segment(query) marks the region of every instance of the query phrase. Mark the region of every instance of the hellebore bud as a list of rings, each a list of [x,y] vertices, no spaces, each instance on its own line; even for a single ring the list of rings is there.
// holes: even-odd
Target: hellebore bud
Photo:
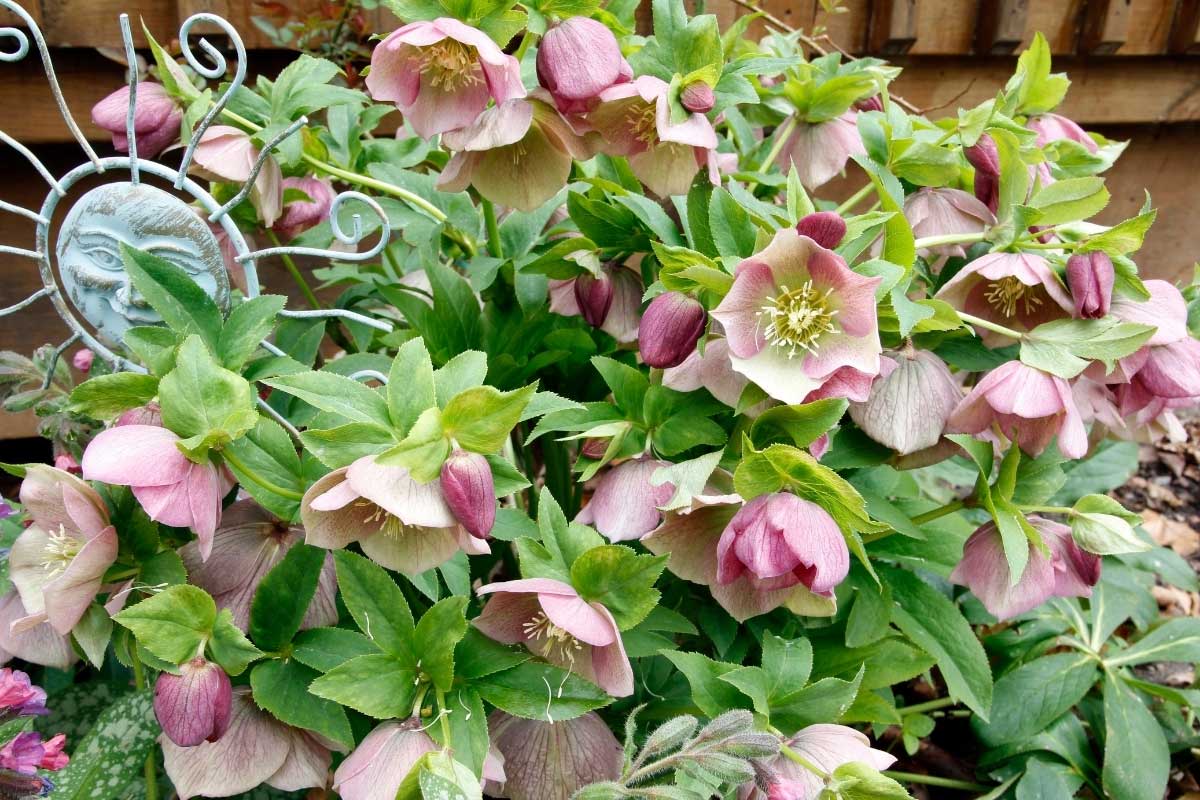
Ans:
[[[680,102],[686,110],[695,113],[707,113],[715,106],[715,97],[713,89],[703,81],[698,80],[690,83],[683,89],[680,95]]]
[[[680,365],[693,351],[705,328],[707,315],[703,306],[694,298],[679,292],[668,292],[654,297],[643,315],[639,327],[639,350],[644,362],[651,367],[668,368]]]
[[[93,351],[87,348],[83,348],[76,352],[72,359],[72,363],[75,368],[82,372],[89,372],[94,361],[94,355]]]
[[[494,480],[489,462],[481,455],[456,449],[443,464],[440,477],[440,483],[446,502],[454,516],[472,536],[483,539],[489,535],[495,521],[497,504],[494,491]]]
[[[1075,316],[1079,318],[1096,319],[1103,317],[1109,312],[1115,276],[1113,264],[1109,256],[1099,250],[1087,253],[1073,255],[1068,259],[1066,268],[1067,280],[1074,304]]]
[[[580,450],[580,454],[588,459],[598,460],[604,457],[609,445],[610,439],[599,437],[591,437],[584,440],[583,444]]]
[[[975,169],[974,190],[976,198],[985,204],[993,213],[997,212],[1000,171],[999,156],[997,146],[991,136],[985,133],[979,139],[976,144],[964,150],[965,156]]]
[[[855,110],[862,112],[873,111],[883,111],[883,105],[879,95],[875,95],[855,102],[854,105]]]
[[[834,211],[823,211],[808,214],[797,222],[796,229],[798,233],[811,239],[821,246],[827,249],[833,249],[841,242],[847,230],[847,226],[843,218]]]
[[[578,276],[574,281],[574,293],[581,316],[593,327],[600,327],[606,319],[612,304],[614,290],[612,277],[607,270],[602,270],[598,277],[588,273]]]
[[[172,742],[181,747],[191,747],[218,740],[228,728],[231,716],[232,690],[230,679],[219,665],[198,656],[180,666],[180,674],[161,673],[156,682],[153,705],[156,716],[164,732]]]
[[[574,16],[548,30],[540,42],[536,63],[538,80],[557,100],[589,100],[618,81],[623,61],[619,45],[612,31],[602,23],[584,16]]]

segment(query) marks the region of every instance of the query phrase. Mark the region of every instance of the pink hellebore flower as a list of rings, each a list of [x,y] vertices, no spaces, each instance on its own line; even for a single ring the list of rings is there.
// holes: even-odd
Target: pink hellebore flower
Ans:
[[[77,660],[69,635],[58,634],[47,621],[31,627],[13,624],[26,621],[29,616],[17,591],[13,590],[0,598],[0,663],[6,663],[15,657],[30,663],[66,670]]]
[[[1054,438],[1058,436],[1058,448],[1064,456],[1074,459],[1082,458],[1088,450],[1087,433],[1072,394],[1071,387],[1064,379],[1017,361],[1010,361],[988,372],[952,412],[947,423],[947,432],[978,434],[990,431],[994,423],[1005,436],[1019,444],[1022,450],[1032,456],[1040,455]]]
[[[1029,557],[1025,570],[1014,586],[999,533],[992,521],[983,525],[969,537],[964,546],[963,557],[950,576],[952,582],[969,588],[980,600],[991,614],[1002,620],[1024,613],[1040,605],[1051,597],[1089,597],[1100,576],[1102,558],[1084,551],[1074,542],[1070,527],[1035,516],[1029,516],[1028,521],[1040,534],[1049,551],[1049,556],[1031,542],[1029,546]]]
[[[950,414],[962,398],[962,390],[943,361],[928,351],[910,349],[882,357],[880,374],[874,381],[869,396],[865,402],[851,404],[849,410],[852,419],[869,437],[905,455],[935,446],[941,437]]]
[[[769,247],[738,264],[732,288],[711,315],[725,328],[733,368],[760,386],[770,396],[785,403],[799,403],[830,380],[841,368],[851,368],[869,378],[879,373],[881,347],[876,313],[875,288],[882,279],[858,275],[836,254],[788,227],[777,232]]]
[[[166,736],[179,747],[194,747],[206,741],[215,742],[223,736],[228,728],[231,714],[232,692],[230,679],[221,666],[198,656],[179,665],[179,675],[163,671],[156,680],[153,703],[155,715]]]
[[[704,388],[719,401],[733,408],[737,407],[739,400],[749,381],[746,377],[734,370],[730,360],[730,353],[727,338],[710,338],[706,341],[703,353],[696,349],[678,366],[665,369],[663,375],[663,386],[677,391],[688,392]],[[748,415],[756,416],[754,410],[747,410]]]
[[[996,252],[984,255],[970,262],[937,291],[935,297],[968,313],[1021,332],[1029,331],[1043,323],[1071,315],[1074,309],[1073,301],[1045,258],[1031,253]],[[981,336],[989,346],[1010,341],[993,331],[983,330]]]
[[[853,762],[861,762],[877,770],[887,769],[896,762],[896,758],[888,753],[872,748],[870,741],[864,734],[850,727],[833,724],[815,724],[804,728],[785,741],[786,745],[810,763],[829,774],[844,765]],[[742,800],[816,800],[826,784],[818,775],[780,754],[766,764],[770,771],[766,793],[760,788],[752,788],[748,794],[741,795]]]
[[[165,735],[158,737],[164,756],[165,769],[181,800],[188,800],[193,797],[227,797],[247,792],[264,783],[285,792],[325,787],[331,759],[330,749],[310,733],[282,724],[255,706],[248,687],[238,687],[233,690],[231,715],[226,733],[214,742],[205,742],[193,747],[179,747]]]
[[[905,199],[903,210],[916,238],[981,233],[997,222],[987,206],[972,195],[957,189],[923,187]],[[932,246],[923,251],[943,256],[965,256],[965,250],[961,244]]]
[[[430,21],[415,21],[401,27],[389,35],[375,47],[366,84],[375,101],[393,101],[419,136],[426,138],[470,125],[493,99],[500,105],[511,99],[524,97],[526,93],[521,81],[519,64],[513,56],[507,55],[483,32],[452,18],[443,17]]]
[[[614,697],[625,697],[633,693],[633,671],[624,648],[619,630],[610,612],[602,604],[584,601],[570,585],[554,579],[534,578],[487,584],[476,590],[478,595],[493,594],[473,623],[484,634],[504,644],[523,644],[533,653],[554,664],[586,678]]]
[[[169,429],[150,425],[133,424],[114,427],[100,433],[88,446],[84,453],[82,465],[84,478],[110,484],[131,486],[134,496],[151,519],[171,526],[191,528],[197,536],[202,559],[207,559],[212,550],[213,536],[221,517],[222,499],[236,483],[227,469],[208,460],[198,463],[189,460],[177,446],[181,438]]]
[[[643,290],[640,274],[635,268],[625,266],[605,267],[604,271],[611,282],[611,299],[598,327],[623,345],[637,340],[640,322],[641,300]],[[590,276],[581,276],[573,279],[563,280],[551,280],[549,284],[550,312],[565,316],[584,316],[579,300],[580,292],[576,290],[577,282]]]
[[[49,713],[45,705],[47,697],[46,692],[40,687],[33,685],[28,674],[20,670],[15,670],[5,667],[0,670],[0,712],[6,716],[44,716]]]
[[[456,520],[437,480],[419,484],[404,467],[379,465],[373,456],[363,456],[347,467],[335,470],[314,483],[306,493],[300,507],[308,544],[329,549],[338,549],[357,541],[366,555],[384,567],[413,575],[443,564],[460,550],[472,555],[491,552],[487,542],[472,535]]]
[[[1067,261],[1066,274],[1077,318],[1097,319],[1106,316],[1110,310],[1115,276],[1114,266],[1108,255],[1100,250],[1086,253],[1072,255]]]
[[[438,750],[438,746],[424,730],[420,719],[412,718],[404,721],[393,720],[384,722],[374,728],[338,767],[334,775],[332,788],[344,800],[394,800],[405,778],[425,753]]]
[[[1096,153],[1099,148],[1095,140],[1090,137],[1084,129],[1071,119],[1054,113],[1047,113],[1029,117],[1025,126],[1037,134],[1036,143],[1038,147],[1044,147],[1055,141],[1064,140],[1072,141],[1082,145],[1091,153]]]
[[[707,314],[702,304],[689,295],[679,292],[665,292],[652,299],[639,325],[639,351],[644,363],[654,368],[668,368],[680,365],[696,348],[696,344],[706,328]]]
[[[628,157],[632,172],[655,194],[661,197],[686,194],[698,169],[707,165],[711,182],[719,183],[718,162],[708,156],[718,147],[714,127],[704,114],[692,112],[682,122],[672,123],[668,84],[659,78],[647,75],[638,77],[632,82],[612,86],[600,93],[600,105],[588,115],[588,124],[602,135],[608,154]]]
[[[29,467],[20,490],[20,498],[32,520],[13,545],[9,560],[10,575],[29,616],[14,625],[14,630],[27,630],[47,621],[58,634],[66,635],[74,628],[100,591],[104,574],[116,559],[118,548],[117,534],[108,517],[107,507],[94,489],[69,473],[41,465]]]
[[[605,722],[594,712],[556,723],[519,718],[498,710],[489,715],[488,726],[492,741],[504,760],[505,780],[484,786],[488,796],[518,800],[568,800],[579,789],[592,783],[615,780],[620,776],[623,749]]]
[[[134,128],[139,157],[153,159],[167,147],[179,141],[183,111],[160,84],[149,82],[139,82],[135,101]],[[92,110],[92,120],[98,126],[111,134],[114,148],[119,152],[127,153],[129,149],[126,124],[129,101],[129,86],[123,86],[97,103]]]
[[[214,125],[204,132],[194,152],[194,171],[206,180],[244,184],[249,181],[253,167],[261,153],[253,143],[249,135],[234,127],[222,125]],[[272,156],[268,156],[256,178],[250,196],[251,202],[256,209],[260,220],[266,228],[274,226],[282,212],[282,175],[279,165]]]
[[[675,486],[668,482],[653,486],[651,479],[658,469],[670,465],[666,462],[645,457],[629,460],[609,469],[601,478],[589,502],[575,517],[575,521],[592,526],[612,542],[640,539],[658,526],[663,518],[657,507],[664,504],[673,496]]]
[[[1119,375],[1128,378],[1138,389],[1125,402],[1129,414],[1128,402],[1135,397],[1148,404],[1154,399],[1175,400],[1200,396],[1200,342],[1190,337],[1187,328],[1187,305],[1178,289],[1164,280],[1149,280],[1144,283],[1151,297],[1143,302],[1123,297],[1114,298],[1111,305],[1111,313],[1123,321],[1155,326],[1156,330],[1141,350],[1120,362]],[[1110,377],[1106,382],[1116,382]]]
[[[848,112],[840,116],[820,123],[798,122],[785,143],[776,162],[785,173],[794,165],[801,182],[805,188],[812,190],[822,186],[842,171],[852,155],[860,155],[866,152],[858,131],[853,113]]]
[[[328,180],[311,177],[289,177],[282,180],[282,191],[293,189],[304,193],[309,199],[301,200],[285,201],[282,210],[282,214],[274,226],[275,231],[285,240],[289,240],[324,221],[329,215],[332,204],[336,194]]]
[[[539,42],[536,63],[539,83],[552,95],[559,110],[565,113],[577,113],[590,110],[602,91],[617,83],[632,79],[632,70],[621,54],[620,46],[611,30],[601,22],[584,16],[573,16],[549,29]]]
[[[458,192],[472,185],[484,197],[498,204],[529,212],[549,200],[565,186],[574,159],[587,159],[594,153],[587,140],[576,133],[545,96],[539,94],[529,98],[519,97],[485,110],[471,124],[443,135],[442,143],[455,153],[438,178],[437,186],[441,191]]]
[[[994,139],[985,132],[974,145],[964,149],[964,155],[975,169],[973,187],[976,198],[986,205],[993,214],[997,212],[1000,175],[1000,167],[998,149]]]
[[[847,225],[845,219],[835,211],[811,212],[797,221],[795,228],[798,233],[811,239],[822,247],[833,250],[841,243],[847,231]]]
[[[294,545],[305,540],[305,531],[301,526],[284,524],[250,498],[236,501],[227,509],[213,538],[211,555],[207,560],[202,557],[198,541],[190,542],[179,550],[191,583],[209,592],[220,609],[230,609],[235,626],[247,631],[252,600],[260,582]],[[336,579],[331,556],[327,556],[318,580],[317,590],[301,623],[301,629],[336,625],[337,613],[335,602]]]

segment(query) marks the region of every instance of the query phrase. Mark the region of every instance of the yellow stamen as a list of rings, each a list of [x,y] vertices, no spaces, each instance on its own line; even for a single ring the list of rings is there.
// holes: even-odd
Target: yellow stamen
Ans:
[[[49,574],[48,578],[52,579],[64,571],[78,554],[82,547],[82,541],[66,533],[64,526],[60,523],[58,531],[51,531],[43,552],[43,567]]]
[[[1027,286],[1015,277],[1009,276],[988,284],[988,290],[984,295],[986,300],[1006,318],[1011,318],[1016,315],[1019,305],[1023,306],[1022,311],[1027,315],[1032,314],[1044,301],[1034,293],[1035,287]]]
[[[767,302],[758,313],[759,321],[767,323],[762,333],[769,344],[786,348],[789,360],[802,350],[812,354],[818,349],[820,335],[834,331],[833,319],[839,311],[830,307],[829,299],[833,290],[831,286],[822,292],[813,287],[810,279],[799,290],[789,290],[787,286],[780,286],[781,293]]]
[[[656,113],[656,108],[653,104],[641,103],[633,103],[626,115],[626,123],[633,131],[634,137],[649,147],[653,146],[658,143],[658,137]]]
[[[569,664],[574,664],[576,653],[582,649],[581,643],[573,636],[550,621],[544,612],[538,612],[531,620],[523,624],[522,628],[527,638],[535,642],[544,640],[545,655],[552,655],[556,649]]]
[[[449,91],[456,91],[466,86],[481,83],[483,79],[480,68],[476,62],[474,50],[455,40],[447,38],[437,43],[421,48],[421,71],[427,78],[430,85]]]

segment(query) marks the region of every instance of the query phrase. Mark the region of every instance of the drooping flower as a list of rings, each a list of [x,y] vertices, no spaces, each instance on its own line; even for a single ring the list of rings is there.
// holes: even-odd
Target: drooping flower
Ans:
[[[504,758],[505,781],[487,787],[487,795],[514,800],[567,800],[580,788],[592,783],[615,780],[619,777],[622,763],[622,748],[610,729],[594,711],[568,720],[553,723],[516,717],[498,710],[489,715],[488,726],[492,741]]]
[[[151,519],[171,526],[191,528],[197,535],[201,557],[207,559],[212,549],[213,536],[220,520],[222,499],[236,483],[228,470],[207,458],[199,463],[189,460],[177,446],[181,438],[169,429],[152,425],[131,424],[109,428],[95,437],[84,452],[82,466],[84,478],[116,485],[130,486],[134,496]]]
[[[857,275],[840,256],[788,228],[778,231],[768,248],[738,264],[731,290],[712,313],[726,331],[733,368],[757,384],[772,397],[786,403],[799,403],[847,366],[870,378],[879,373],[880,346],[874,289],[882,279]]]
[[[480,595],[492,595],[473,624],[488,637],[506,644],[522,644],[535,654],[594,683],[614,697],[625,697],[633,693],[633,673],[617,625],[608,609],[599,603],[586,601],[568,584],[550,578],[534,578],[486,584],[475,591]]]
[[[1037,134],[1036,143],[1038,147],[1044,147],[1053,142],[1063,140],[1068,140],[1079,144],[1086,148],[1089,153],[1096,153],[1099,148],[1097,143],[1074,121],[1061,115],[1053,113],[1047,113],[1031,117],[1027,120],[1026,126]]]
[[[996,425],[1003,434],[1019,444],[1022,450],[1032,456],[1040,455],[1057,435],[1059,451],[1068,458],[1081,459],[1087,452],[1087,434],[1067,380],[1017,361],[1009,361],[987,373],[953,411],[947,423],[947,432],[981,434]]]
[[[643,289],[639,272],[629,266],[619,265],[606,265],[602,268],[611,283],[611,299],[598,327],[622,344],[636,341],[640,322],[641,300]],[[582,276],[568,280],[553,280],[549,281],[550,312],[564,316],[583,316],[576,284],[587,276]],[[591,298],[590,288],[585,297]]]
[[[485,110],[469,124],[444,135],[441,142],[455,153],[438,178],[437,186],[441,191],[458,192],[472,186],[484,197],[498,204],[529,212],[552,198],[566,183],[574,159],[588,159],[595,153],[587,137],[579,136],[554,107],[549,97],[539,92],[528,98],[518,97]]]
[[[437,745],[423,729],[421,720],[413,718],[402,721],[393,720],[384,722],[373,729],[339,766],[334,774],[332,788],[345,800],[394,800],[404,779],[425,753],[437,750]]]
[[[865,149],[858,131],[854,114],[848,112],[840,116],[820,123],[798,122],[782,148],[776,162],[786,174],[794,165],[801,182],[805,188],[812,190],[824,185],[844,169],[851,156],[865,154]]]
[[[0,598],[0,663],[6,663],[15,657],[30,663],[67,670],[77,659],[69,636],[57,633],[48,622],[42,622],[31,627],[23,626],[14,627],[14,623],[25,621],[30,615],[22,604],[18,592],[14,590]]]
[[[962,398],[961,389],[942,360],[930,352],[909,347],[902,351],[882,357],[880,375],[874,380],[867,401],[851,403],[848,411],[856,424],[873,439],[905,456],[938,444],[950,414]]]
[[[181,800],[188,800],[193,797],[227,797],[247,792],[263,783],[285,792],[325,787],[331,759],[330,750],[309,733],[287,726],[256,707],[247,686],[233,689],[231,716],[226,734],[214,742],[205,742],[193,747],[179,747],[165,735],[159,737],[166,771]]]
[[[156,717],[166,736],[179,747],[194,747],[206,741],[215,742],[224,735],[229,726],[232,700],[232,687],[228,676],[219,665],[198,656],[179,665],[179,675],[162,671],[155,683],[153,707]]]
[[[202,558],[198,541],[190,542],[179,550],[191,583],[209,592],[219,609],[230,609],[233,624],[245,632],[248,627],[251,604],[260,582],[294,545],[305,540],[305,530],[300,526],[283,523],[251,498],[233,503],[225,512],[213,539],[211,555],[207,560]],[[301,624],[301,629],[336,625],[336,578],[331,556],[327,556],[318,580],[317,589]]]
[[[1071,293],[1077,318],[1097,319],[1105,316],[1110,311],[1115,273],[1111,259],[1100,250],[1087,253],[1072,255],[1067,261],[1066,269],[1067,283]]]
[[[232,126],[214,125],[204,132],[194,152],[194,171],[207,180],[244,184],[249,181],[260,152],[247,134]],[[250,194],[250,200],[264,226],[269,227],[274,225],[282,213],[282,174],[278,163],[273,156],[268,156],[257,176]]]
[[[183,110],[159,83],[139,82],[137,88],[134,117],[134,128],[139,158],[153,159],[167,147],[180,139]],[[119,152],[127,153],[129,149],[126,124],[129,101],[129,86],[123,86],[94,105],[91,114],[93,122],[99,127],[111,134],[113,147]]]
[[[976,198],[987,206],[994,215],[997,211],[1000,175],[999,153],[994,139],[985,132],[974,145],[963,150],[968,161],[975,169],[973,187]]]
[[[916,238],[981,233],[996,222],[994,215],[984,203],[964,191],[951,188],[924,187],[905,198],[903,210]],[[922,251],[943,256],[964,256],[965,251],[960,243],[931,246]]]
[[[591,327],[599,327],[603,325],[611,308],[614,294],[614,279],[612,275],[615,268],[605,264],[597,274],[585,273],[578,276],[572,281],[572,287],[579,314]]]
[[[494,490],[494,479],[489,462],[481,455],[456,449],[444,462],[440,476],[440,483],[443,495],[453,515],[464,528],[475,537],[487,539],[495,522],[497,503]]]
[[[994,523],[989,522],[976,530],[967,540],[964,546],[963,557],[950,576],[951,582],[968,587],[992,614],[1002,620],[1016,616],[1037,607],[1051,597],[1089,597],[1100,576],[1102,558],[1082,550],[1074,541],[1070,527],[1036,516],[1029,516],[1028,521],[1039,533],[1049,551],[1049,556],[1031,541],[1027,565],[1019,580],[1013,585],[1000,534]]]
[[[809,763],[829,774],[844,765],[853,762],[864,763],[877,770],[885,770],[897,761],[890,753],[872,748],[870,741],[864,734],[850,727],[833,724],[814,724],[802,729],[784,742],[787,746]],[[753,787],[742,800],[816,800],[825,786],[821,777],[787,757],[780,755],[772,758],[766,764],[768,774],[766,792],[760,787]]]
[[[526,93],[521,81],[519,64],[515,58],[506,54],[483,32],[452,18],[444,17],[429,21],[414,21],[394,31],[376,46],[372,54],[371,70],[366,79],[367,87],[375,101],[393,101],[419,136],[426,138],[470,125],[494,99],[498,106],[511,99],[524,97]]]
[[[611,30],[601,22],[582,16],[573,16],[550,28],[539,42],[536,63],[539,83],[553,96],[558,109],[564,113],[577,113],[585,111],[594,105],[602,91],[619,82],[626,81],[632,77],[632,70],[621,54],[620,46]]]
[[[1137,384],[1137,391],[1130,394],[1126,401],[1127,409],[1134,398],[1148,405],[1155,398],[1171,400],[1200,396],[1200,343],[1190,337],[1187,327],[1188,314],[1187,305],[1179,290],[1165,281],[1149,280],[1144,283],[1150,297],[1145,302],[1123,297],[1114,298],[1111,307],[1112,315],[1123,321],[1153,326],[1155,330],[1142,348],[1133,355],[1121,360],[1113,375],[1102,378],[1112,384],[1124,380]]]
[[[835,211],[822,211],[808,214],[799,220],[795,227],[798,234],[808,237],[822,247],[831,250],[839,245],[846,234],[847,226],[844,218]]]
[[[696,344],[705,329],[707,314],[703,306],[695,298],[680,292],[665,292],[652,300],[642,317],[639,327],[639,352],[645,364],[655,368],[668,368],[678,366],[695,350]]]
[[[655,194],[661,197],[686,193],[698,169],[710,163],[709,154],[717,148],[717,137],[711,123],[704,114],[692,112],[679,122],[672,121],[668,84],[656,76],[643,75],[630,82],[611,86],[600,94],[600,104],[588,116],[588,124],[602,135],[608,154],[626,157],[634,174]],[[710,166],[709,177],[716,184],[720,180],[714,161]]]
[[[1039,255],[1028,253],[995,252],[984,255],[970,262],[937,291],[936,297],[970,314],[1021,332],[1029,331],[1043,323],[1070,315],[1073,311],[1073,302],[1048,262]],[[992,346],[1010,341],[991,331],[982,330],[980,334],[986,344]]]
[[[744,390],[749,382],[747,378],[734,370],[731,362],[728,341],[724,338],[710,338],[706,341],[703,353],[695,349],[680,365],[666,369],[663,374],[663,386],[677,391],[688,392],[704,388],[718,400],[732,408],[736,408]],[[744,412],[749,416],[755,416],[762,411],[761,404]]]
[[[46,716],[49,712],[46,707],[47,694],[41,687],[33,685],[28,674],[20,670],[15,670],[5,667],[0,670],[0,711],[5,717],[14,716]]]
[[[335,470],[314,483],[306,493],[301,504],[301,514],[308,544],[336,550],[357,541],[367,556],[385,567],[411,575],[439,566],[461,549],[470,555],[491,552],[487,542],[472,535],[456,520],[437,481],[418,484],[404,467],[379,465],[373,456],[363,456],[347,467]]]
[[[29,616],[15,624],[19,631],[47,622],[58,633],[65,635],[77,624],[100,590],[104,573],[117,558],[118,540],[103,500],[90,486],[67,472],[41,465],[31,465],[21,486],[20,497],[33,523],[14,542],[9,559],[10,574]]]
[[[328,180],[308,176],[283,178],[282,188],[285,193],[290,189],[297,190],[304,193],[308,199],[299,199],[284,203],[281,216],[274,225],[274,230],[286,241],[319,224],[328,217],[336,193]]]
[[[650,481],[657,470],[670,464],[650,458],[636,458],[624,462],[610,469],[601,477],[589,502],[575,517],[575,521],[592,526],[612,542],[640,539],[659,525],[662,517],[657,507],[666,503],[674,492],[675,486],[668,482],[656,486]]]

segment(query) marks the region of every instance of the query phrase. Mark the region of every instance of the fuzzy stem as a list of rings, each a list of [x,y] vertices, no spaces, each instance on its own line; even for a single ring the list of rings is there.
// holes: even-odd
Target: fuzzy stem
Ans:
[[[835,209],[839,215],[843,215],[855,206],[871,193],[875,188],[873,183],[868,183],[848,198]]]
[[[926,237],[920,239],[916,239],[914,245],[917,250],[935,246],[953,244],[962,244],[979,242],[985,240],[985,232],[973,232],[971,233],[949,234],[945,235]]]
[[[995,787],[971,782],[905,772],[886,770],[882,774],[898,781],[935,786],[966,791],[985,792]]]
[[[260,486],[280,496],[294,500],[303,500],[303,494],[277,485],[250,469],[228,449],[221,451],[221,455],[231,467],[244,474]]]
[[[789,117],[776,129],[771,147],[767,155],[761,163],[760,169],[768,169],[778,156],[782,150],[784,145],[796,126],[798,121],[795,114]]]
[[[492,256],[496,258],[503,258],[503,250],[494,205],[490,200],[483,198],[481,202],[485,220],[488,240],[488,249]]]
[[[1016,340],[1023,339],[1023,334],[1014,330],[998,324],[966,313],[962,311],[958,311],[958,316],[965,322],[991,331]]]
[[[286,253],[280,253],[281,259],[285,267],[304,296],[311,309],[321,309],[322,305],[290,255]],[[283,247],[281,242],[274,230],[267,229],[268,237],[276,247]]]

